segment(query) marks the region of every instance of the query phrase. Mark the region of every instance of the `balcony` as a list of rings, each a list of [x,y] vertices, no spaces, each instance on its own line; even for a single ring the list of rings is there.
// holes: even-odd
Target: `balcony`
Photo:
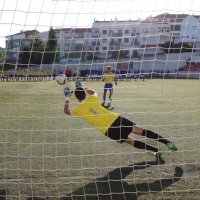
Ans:
[[[92,33],[92,37],[95,38],[99,38],[100,36],[100,34],[98,33]]]
[[[110,37],[122,37],[123,35],[123,33],[110,33]]]
[[[121,46],[121,43],[123,42],[119,41],[111,41],[109,44],[109,46]]]
[[[76,45],[77,44],[84,44],[85,40],[84,42],[84,39],[79,39],[77,38],[73,40],[72,43]]]

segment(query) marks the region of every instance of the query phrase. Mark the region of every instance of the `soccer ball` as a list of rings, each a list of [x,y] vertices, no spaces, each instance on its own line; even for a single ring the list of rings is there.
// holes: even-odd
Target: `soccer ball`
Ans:
[[[66,84],[67,80],[67,78],[65,74],[59,74],[59,75],[55,77],[55,81],[56,80],[58,84],[62,85]]]

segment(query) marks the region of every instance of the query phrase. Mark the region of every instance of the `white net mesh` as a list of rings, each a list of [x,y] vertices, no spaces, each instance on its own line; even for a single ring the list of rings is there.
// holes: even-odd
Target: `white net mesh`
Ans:
[[[159,199],[198,199],[200,192],[200,178],[199,174],[200,164],[199,148],[200,108],[199,100],[200,96],[199,84],[200,74],[200,13],[198,1],[144,0],[17,0],[1,0],[0,5],[0,158],[0,199],[61,199],[86,200]],[[163,150],[163,162],[158,164],[153,156],[148,151],[135,148],[125,143],[120,144],[102,134],[94,127],[87,124],[80,118],[73,116],[66,116],[63,112],[64,97],[62,89],[67,86],[73,89],[78,76],[82,84],[97,91],[101,103],[103,99],[104,84],[101,79],[108,65],[118,78],[118,84],[114,88],[112,99],[113,112],[118,113],[146,129],[150,129],[176,144],[178,151],[174,152],[169,151],[166,146],[150,139],[131,134],[135,138]],[[55,78],[59,74],[66,74],[68,80],[66,85],[61,86],[56,83]],[[73,108],[79,104],[73,94],[69,105]],[[107,93],[106,100],[110,99]]]

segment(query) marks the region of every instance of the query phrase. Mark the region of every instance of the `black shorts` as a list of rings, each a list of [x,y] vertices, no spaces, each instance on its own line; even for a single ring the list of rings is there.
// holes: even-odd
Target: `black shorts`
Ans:
[[[108,129],[105,135],[112,139],[117,141],[121,143],[125,141],[127,139],[128,139],[129,134],[132,132],[133,128],[133,126],[136,124],[123,117],[119,116]]]

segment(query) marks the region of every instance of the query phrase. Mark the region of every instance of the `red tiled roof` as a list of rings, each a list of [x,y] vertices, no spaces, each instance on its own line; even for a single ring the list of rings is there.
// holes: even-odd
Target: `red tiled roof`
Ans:
[[[35,34],[40,33],[36,30],[25,30],[27,31],[22,31],[18,33],[12,34],[14,35],[8,35],[11,36],[22,34]]]
[[[57,29],[52,29],[57,32],[58,31],[70,31],[72,29],[70,28],[55,28]]]
[[[167,18],[175,18],[182,19],[188,16],[190,14],[176,14],[165,13],[158,15],[152,18],[164,18],[162,19]]]

